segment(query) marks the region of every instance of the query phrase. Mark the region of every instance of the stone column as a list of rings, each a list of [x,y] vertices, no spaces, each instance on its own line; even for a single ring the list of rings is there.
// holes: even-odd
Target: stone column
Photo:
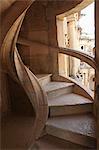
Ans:
[[[65,34],[67,33],[66,26],[67,28],[67,23],[66,18],[64,21],[64,18],[57,18],[57,32],[58,46],[61,47],[66,47],[65,42]],[[62,75],[66,75],[67,77],[67,69],[68,65],[67,60],[67,56],[63,54],[59,54],[58,57],[59,70],[59,74]]]
[[[79,48],[79,44],[78,35],[76,27],[76,19],[75,14],[68,16],[67,19],[67,23],[68,21],[67,25],[68,29],[69,43],[69,48],[74,49],[78,49]],[[70,57],[70,76],[71,76],[75,77],[77,72],[78,72],[78,67],[79,69],[80,60],[79,62],[76,58]]]
[[[56,17],[54,16],[49,16],[48,19],[48,45],[54,47],[52,46],[57,46],[58,45],[57,36],[56,20]],[[49,47],[49,51],[50,61],[50,68],[49,68],[51,73],[54,75],[58,74],[59,71],[58,66],[58,53],[57,49]]]

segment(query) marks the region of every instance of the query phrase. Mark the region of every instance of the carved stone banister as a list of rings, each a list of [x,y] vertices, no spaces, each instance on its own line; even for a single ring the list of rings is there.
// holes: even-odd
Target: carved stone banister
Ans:
[[[63,48],[59,48],[59,53],[65,54],[70,56],[75,57],[83,61],[88,64],[93,68],[96,69],[96,63],[93,57],[92,57],[87,54],[80,51],[74,50],[75,49]]]
[[[8,19],[9,13],[12,14],[12,18],[11,23],[8,21],[8,27],[2,35],[2,42],[0,54],[0,58],[2,61],[2,69],[5,69],[8,74],[16,81],[18,85],[23,87],[24,90],[27,95],[30,102],[34,110],[35,114],[35,120],[33,117],[34,122],[32,126],[33,126],[30,137],[28,137],[27,141],[32,140],[32,143],[30,144],[34,144],[36,139],[39,137],[44,127],[48,117],[48,106],[47,97],[45,93],[41,87],[38,81],[38,80],[32,72],[24,65],[18,52],[16,47],[16,43],[21,26],[27,10],[34,0],[28,0],[24,1],[15,1],[17,2],[13,5],[10,6],[12,7],[11,9],[7,15],[6,18]],[[11,13],[13,13],[13,7],[18,7],[18,3],[20,7],[20,8],[16,15],[15,16]],[[3,27],[3,23],[5,27],[5,20],[3,20],[2,25]],[[13,18],[14,17],[16,18]]]
[[[92,68],[96,69],[96,66],[98,68],[94,59],[94,58],[85,53],[83,53],[83,52],[72,49],[60,47],[56,46],[58,47],[54,46],[52,46],[38,42],[34,41],[31,41],[21,37],[19,37],[17,43],[24,45],[31,46],[29,45],[37,44],[42,46],[47,47],[54,49],[55,52],[55,50],[59,53],[66,54],[67,55],[78,58],[79,59],[90,65]]]
[[[9,6],[9,8],[7,8],[7,11],[10,12],[3,15],[3,14],[1,11],[0,18],[2,20],[0,25],[1,29],[0,35],[1,33],[1,39],[0,39],[2,43],[4,39],[4,38],[9,30],[13,24],[23,12],[29,8],[30,6],[35,0],[21,0],[23,1],[19,0],[13,0],[13,5]],[[7,1],[7,0],[3,2],[3,6],[2,7],[6,5]],[[11,3],[10,1],[9,3]]]
[[[35,121],[33,127],[34,125],[34,130],[32,132],[34,135],[34,142],[40,135],[42,130],[43,130],[46,120],[47,122],[48,113],[48,109],[47,96],[41,87],[39,83],[37,78],[33,74],[23,63],[20,57],[16,48],[15,49],[14,56],[15,64],[17,72],[18,77],[22,86],[27,94],[32,105],[34,109],[36,117],[35,116]]]

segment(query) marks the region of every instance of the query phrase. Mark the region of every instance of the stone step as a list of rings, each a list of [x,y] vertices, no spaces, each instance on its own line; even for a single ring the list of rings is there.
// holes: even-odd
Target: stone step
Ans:
[[[49,98],[48,101],[48,103],[50,111],[50,116],[54,116],[67,115],[74,114],[85,113],[92,112],[93,106],[93,102],[86,98],[82,96],[72,93],[70,94],[65,94],[58,97],[53,98]]]
[[[95,148],[96,146],[96,130],[95,132],[96,126],[95,121],[93,116],[91,115],[93,114],[85,114],[81,115],[71,115],[59,117],[55,117],[49,118],[46,124],[46,130],[47,134],[57,137],[61,139],[65,140],[78,144],[92,148]]]
[[[70,142],[56,137],[51,135],[46,135],[41,138],[39,138],[35,144],[35,146],[34,144],[31,148],[31,150],[88,150],[88,148],[80,145],[76,144]]]
[[[38,77],[39,83],[43,86],[44,86],[51,81],[51,78],[52,74],[36,74],[37,79]]]
[[[60,96],[60,95],[72,93],[74,84],[73,83],[59,82],[50,82],[44,86],[44,90],[47,92],[48,98],[50,98],[51,100],[51,98]]]

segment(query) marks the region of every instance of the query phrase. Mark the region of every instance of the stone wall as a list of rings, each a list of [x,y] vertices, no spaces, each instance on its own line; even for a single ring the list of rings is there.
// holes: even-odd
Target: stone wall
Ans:
[[[39,42],[44,44],[48,44],[49,41],[48,32],[49,29],[48,22],[46,14],[46,8],[38,2],[39,3],[34,3],[31,7],[27,13],[27,14],[24,21],[23,26],[21,30],[20,36],[25,38],[31,41],[34,41]],[[50,73],[49,68],[50,68],[49,63],[50,60],[49,49],[47,46],[46,49],[45,49],[37,44],[32,45],[34,44],[30,45],[30,47],[25,47],[21,45],[19,51],[22,55],[21,56],[26,64],[28,64],[33,73],[37,74],[40,73]]]
[[[35,41],[39,43],[47,44],[48,46],[45,50],[41,45],[39,48],[38,44],[33,46],[33,45],[28,48],[28,49],[24,47],[23,57],[27,58],[27,64],[30,56],[29,65],[30,68],[35,74],[40,73],[52,73],[54,74],[58,72],[58,53],[53,50],[48,47],[50,46],[48,45],[56,46],[58,45],[57,32],[56,16],[59,14],[64,12],[68,10],[72,7],[77,5],[78,2],[78,4],[83,0],[79,0],[79,1],[71,3],[66,1],[61,2],[51,1],[47,3],[46,1],[44,4],[44,1],[38,1],[34,2],[30,8],[27,13],[21,29],[20,36],[31,41]],[[26,49],[29,53],[29,55],[26,54]]]

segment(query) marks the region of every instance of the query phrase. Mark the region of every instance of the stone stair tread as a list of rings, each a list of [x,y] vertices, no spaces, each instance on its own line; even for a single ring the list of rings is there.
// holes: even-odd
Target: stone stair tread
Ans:
[[[49,77],[53,74],[36,74],[36,78],[37,76],[38,80],[42,80],[44,78]]]
[[[94,116],[93,118],[92,114],[81,114],[79,115],[71,115],[59,117],[55,117],[49,118],[46,124],[46,128],[48,126],[52,126],[52,127],[66,131],[69,131],[75,133],[75,137],[76,135],[77,134],[78,134],[94,138],[96,138],[96,134],[95,136],[96,130],[95,131],[96,127]]]
[[[85,147],[74,143],[61,139],[60,139],[51,135],[46,135],[41,138],[37,140],[39,141],[37,141],[36,144],[39,148],[39,150],[89,150],[85,148],[87,147]]]
[[[49,92],[59,89],[65,88],[71,86],[75,85],[73,83],[59,82],[50,82],[44,86],[44,90],[47,92]]]
[[[89,104],[94,103],[92,101],[87,98],[84,97],[73,93],[69,93],[71,94],[66,94],[53,98],[49,98],[48,101],[48,105],[51,106],[57,106],[72,105],[76,105],[85,104]]]

